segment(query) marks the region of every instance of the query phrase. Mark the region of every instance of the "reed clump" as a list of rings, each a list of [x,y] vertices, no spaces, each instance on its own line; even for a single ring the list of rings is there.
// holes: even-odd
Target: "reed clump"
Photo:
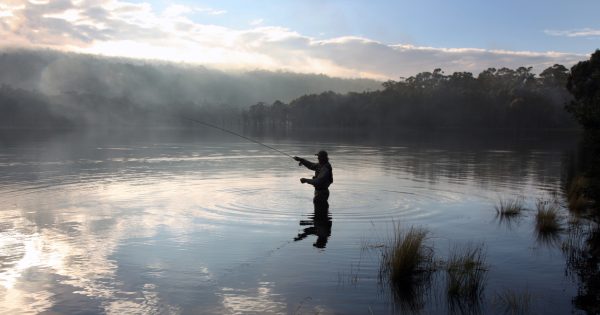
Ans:
[[[486,254],[483,245],[468,244],[465,246],[455,246],[450,253],[446,267],[447,277],[447,293],[449,298],[453,299],[457,298],[472,301],[479,300],[484,290],[486,278],[487,268],[485,261]]]
[[[493,303],[496,307],[498,311],[504,314],[521,315],[530,314],[530,309],[532,302],[532,295],[526,290],[522,292],[518,292],[513,290],[508,289],[496,294]]]
[[[524,205],[524,199],[521,195],[513,199],[509,199],[501,198],[498,203],[495,207],[497,214],[501,218],[507,218],[520,216],[525,208]]]
[[[536,204],[537,211],[536,216],[536,229],[539,234],[554,234],[560,231],[561,229],[559,211],[560,208],[557,202],[549,201],[539,200]]]
[[[417,312],[425,306],[424,298],[431,284],[431,278],[435,268],[433,258],[434,254],[433,247],[427,244],[427,236],[429,232],[426,229],[418,227],[412,227],[406,231],[402,231],[396,225],[394,236],[383,249],[381,265],[379,277],[381,282],[386,282],[390,287],[394,299],[402,311],[413,313]]]
[[[426,241],[428,232],[427,229],[411,227],[408,231],[403,233],[396,227],[396,233],[389,246],[384,250],[382,262],[382,269],[383,273],[388,275],[391,283],[399,283],[411,280],[413,276],[419,273],[433,271],[433,250],[431,246],[426,245]]]

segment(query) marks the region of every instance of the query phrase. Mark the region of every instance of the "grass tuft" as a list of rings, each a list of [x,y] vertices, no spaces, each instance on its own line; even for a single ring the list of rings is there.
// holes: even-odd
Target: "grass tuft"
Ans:
[[[523,292],[517,292],[513,290],[508,289],[500,293],[497,293],[495,297],[493,302],[499,311],[505,314],[517,315],[526,314],[530,314],[530,310],[532,298],[531,294],[526,290]]]
[[[417,228],[411,227],[406,233],[396,232],[391,244],[383,253],[383,263],[382,270],[389,275],[391,282],[396,283],[403,282],[411,279],[414,275],[422,272],[431,271],[433,264],[433,251],[431,247],[426,246],[425,242],[428,231],[422,228]]]
[[[394,299],[404,311],[411,312],[416,312],[424,306],[424,297],[430,285],[431,280],[431,276],[434,270],[433,248],[426,244],[428,232],[426,229],[412,227],[404,232],[396,226],[394,236],[383,250],[380,272],[380,281],[389,283]]]
[[[458,247],[454,247],[449,256],[446,268],[447,274],[447,292],[449,297],[474,301],[479,300],[483,292],[485,284],[487,269],[485,261],[485,252],[482,244],[478,245],[468,244],[466,246]]]
[[[513,199],[500,199],[499,204],[495,206],[496,211],[498,216],[503,217],[513,217],[521,215],[523,210],[525,209],[524,204],[524,199],[521,195]]]
[[[537,211],[536,218],[536,229],[539,234],[555,234],[561,230],[559,212],[559,205],[555,202],[550,201],[538,200],[536,204]]]

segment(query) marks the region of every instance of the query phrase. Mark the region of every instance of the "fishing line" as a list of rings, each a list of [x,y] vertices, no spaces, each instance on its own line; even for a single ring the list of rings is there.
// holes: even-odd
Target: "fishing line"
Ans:
[[[210,127],[229,133],[247,140],[263,146],[289,157],[293,159],[294,157],[278,149],[260,142],[254,139],[245,136],[227,129],[208,123],[198,120],[190,118],[185,117],[181,117],[181,118],[204,125]]]

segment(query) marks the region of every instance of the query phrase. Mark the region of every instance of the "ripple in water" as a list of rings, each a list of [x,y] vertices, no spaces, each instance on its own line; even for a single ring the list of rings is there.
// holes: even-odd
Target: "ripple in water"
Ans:
[[[0,157],[0,203],[6,207],[0,211],[0,282],[4,288],[0,307],[7,310],[26,309],[35,312],[87,309],[99,313],[197,313],[199,309],[215,314],[240,312],[244,310],[292,312],[301,304],[315,312],[326,309],[339,313],[356,311],[354,305],[371,305],[379,313],[388,310],[385,298],[376,299],[381,288],[377,286],[378,254],[364,254],[361,244],[375,234],[384,239],[391,223],[428,225],[437,241],[449,242],[453,238],[492,237],[497,247],[489,249],[492,257],[502,256],[498,251],[523,245],[516,264],[524,264],[533,273],[527,240],[531,233],[521,226],[507,235],[493,223],[493,202],[498,196],[520,194],[538,196],[560,187],[560,152],[536,150],[525,152],[517,150],[430,148],[407,145],[383,146],[327,146],[333,163],[335,182],[331,188],[330,211],[332,219],[326,248],[317,248],[318,226],[304,224],[311,220],[313,191],[311,186],[299,184],[298,178],[313,175],[289,159],[246,143],[219,144],[170,143],[158,145],[93,145],[85,152],[57,152],[63,156],[43,157],[44,148],[3,153]],[[306,157],[322,147],[322,143],[278,143],[287,152]],[[538,272],[550,275],[552,284],[561,281],[553,272],[563,266],[545,266]],[[292,241],[306,231],[306,240]],[[531,286],[546,287],[548,282]],[[519,282],[518,275],[509,280]]]

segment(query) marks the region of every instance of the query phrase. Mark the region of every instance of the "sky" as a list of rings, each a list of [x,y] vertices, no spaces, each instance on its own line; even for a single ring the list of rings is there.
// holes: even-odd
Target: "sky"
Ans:
[[[62,0],[3,0],[0,4],[0,48],[47,48],[65,51],[189,63],[227,70],[277,70],[305,73],[321,73],[332,76],[370,78],[384,80],[410,76],[420,72],[441,68],[447,73],[466,71],[476,74],[487,68],[531,66],[536,73],[556,63],[568,66],[589,58],[589,54],[600,47],[600,0],[495,1],[455,0],[388,1],[320,0],[275,1],[257,0],[218,1],[160,0],[151,1],[123,0],[72,1]]]

